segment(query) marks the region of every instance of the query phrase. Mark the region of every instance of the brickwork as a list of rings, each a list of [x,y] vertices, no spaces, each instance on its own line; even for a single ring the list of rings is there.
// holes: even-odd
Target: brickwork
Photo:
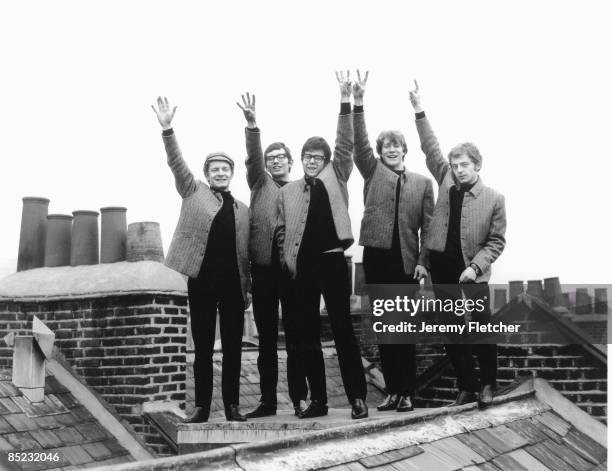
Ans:
[[[186,295],[171,295],[140,293],[76,299],[42,300],[34,302],[8,301],[0,302],[0,331],[23,333],[30,329],[33,315],[39,317],[56,335],[56,344],[78,374],[125,418],[158,454],[171,454],[165,442],[141,415],[142,403],[149,401],[168,400],[185,402],[186,329],[188,308]],[[12,350],[3,345],[0,349],[0,367],[10,367],[12,363]]]

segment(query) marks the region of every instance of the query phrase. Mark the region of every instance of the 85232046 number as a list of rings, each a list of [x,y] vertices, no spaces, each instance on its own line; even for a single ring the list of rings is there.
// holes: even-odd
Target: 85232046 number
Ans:
[[[50,452],[10,452],[7,457],[9,462],[28,462],[51,461],[59,461],[59,456],[57,452],[54,453]]]

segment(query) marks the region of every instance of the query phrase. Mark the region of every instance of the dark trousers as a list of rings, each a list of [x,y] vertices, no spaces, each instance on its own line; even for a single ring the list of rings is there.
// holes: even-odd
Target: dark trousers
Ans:
[[[267,404],[277,405],[278,359],[277,349],[279,312],[279,300],[282,308],[287,356],[287,378],[289,395],[294,404],[299,404],[300,400],[305,400],[307,395],[306,379],[297,357],[297,349],[295,345],[296,332],[286,328],[284,320],[290,307],[288,292],[289,288],[286,275],[282,274],[279,265],[268,266],[252,264],[252,275],[253,311],[259,338],[259,353],[257,362],[260,379],[261,401]]]
[[[486,323],[491,319],[491,313],[489,305],[489,288],[487,283],[471,283],[459,284],[458,280],[465,267],[463,261],[459,259],[440,252],[430,251],[430,258],[431,275],[436,297],[440,299],[462,299],[462,290],[467,299],[475,300],[484,299],[485,308],[481,313],[474,309],[471,320]],[[480,387],[488,384],[495,387],[497,372],[497,344],[467,344],[453,343],[444,346],[457,376],[457,385],[459,390],[464,391],[477,392],[479,388],[479,382],[476,376],[473,354],[477,355],[480,372]],[[464,323],[464,317],[452,314],[444,319],[449,323]]]
[[[359,398],[365,400],[367,391],[361,357],[353,329],[350,313],[350,287],[348,277],[348,268],[342,251],[302,257],[298,261],[298,269],[294,292],[296,309],[290,309],[286,324],[299,335],[297,339],[298,357],[303,365],[311,392],[311,399],[327,403],[325,368],[320,339],[320,299],[323,295],[331,326],[345,392],[350,403]]]
[[[241,361],[241,352],[245,307],[237,271],[226,277],[202,276],[188,279],[188,292],[192,333],[195,351],[194,367],[195,391],[195,406],[210,410],[213,385],[213,353],[217,312],[219,311],[221,341],[223,354],[222,365],[222,394],[224,405],[239,404],[239,392]]]
[[[411,397],[414,393],[414,386],[416,382],[416,361],[414,344],[378,344],[382,372],[385,382],[386,394],[398,394]],[[401,254],[399,248],[387,250],[368,247],[364,247],[363,262],[366,283],[370,285],[383,284],[418,284],[418,281],[413,278],[413,274],[405,274]],[[376,286],[367,286],[368,293],[370,300],[379,297],[376,293]]]

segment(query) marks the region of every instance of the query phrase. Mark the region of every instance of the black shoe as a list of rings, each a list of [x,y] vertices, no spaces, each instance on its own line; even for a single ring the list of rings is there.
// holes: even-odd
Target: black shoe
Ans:
[[[414,408],[412,404],[410,396],[400,396],[399,400],[397,404],[397,412],[405,412],[412,411],[415,409]]]
[[[479,400],[479,404],[482,406],[486,406],[491,404],[493,400],[494,390],[493,386],[488,384],[484,386],[483,386],[481,390]]]
[[[294,415],[298,417],[299,417],[303,410],[301,406],[301,402],[299,403],[294,403],[293,405],[294,411]]]
[[[386,397],[386,398],[381,404],[377,406],[377,410],[380,411],[387,411],[394,410],[397,408],[400,397],[398,394],[391,394]]]
[[[301,419],[318,417],[327,415],[328,411],[328,406],[320,401],[318,400],[312,400],[308,407],[304,410],[300,412],[301,413],[297,416]]]
[[[351,415],[351,419],[362,419],[368,417],[368,407],[363,399],[358,398],[353,401]]]
[[[209,410],[199,406],[195,407],[194,411],[191,416],[187,417],[183,419],[183,423],[200,423],[207,422],[209,417]]]
[[[263,402],[259,402],[261,403],[253,410],[244,415],[247,418],[257,418],[271,416],[276,415],[276,405],[268,404]]]
[[[450,407],[454,407],[463,405],[469,403],[478,401],[478,395],[474,392],[464,391],[460,391],[456,399],[453,403],[448,406]]]
[[[225,412],[226,420],[229,421],[236,421],[243,422],[247,420],[245,416],[240,414],[238,407],[238,405],[233,404],[231,405],[230,405],[225,408]]]

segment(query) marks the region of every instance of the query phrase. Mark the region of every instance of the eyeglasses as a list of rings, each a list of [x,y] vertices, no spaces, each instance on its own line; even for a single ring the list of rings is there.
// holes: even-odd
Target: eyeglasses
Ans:
[[[283,162],[287,160],[288,160],[288,156],[285,154],[280,154],[278,155],[270,156],[266,156],[265,160],[267,161],[265,162],[273,162],[275,159],[279,161],[279,162]]]
[[[322,163],[325,159],[325,157],[321,155],[311,154],[305,154],[301,157],[303,161],[308,161],[313,160],[318,164]]]

